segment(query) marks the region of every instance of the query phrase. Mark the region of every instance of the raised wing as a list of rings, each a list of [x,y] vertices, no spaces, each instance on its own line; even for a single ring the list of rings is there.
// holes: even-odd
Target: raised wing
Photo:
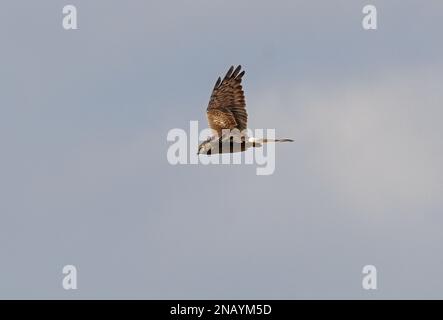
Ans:
[[[237,128],[240,132],[247,128],[247,116],[244,94],[241,83],[242,78],[246,71],[241,71],[241,67],[240,65],[234,70],[233,66],[229,69],[223,80],[219,77],[214,87],[207,109],[207,115],[209,127],[217,132],[220,138],[221,137],[223,129],[232,129]]]

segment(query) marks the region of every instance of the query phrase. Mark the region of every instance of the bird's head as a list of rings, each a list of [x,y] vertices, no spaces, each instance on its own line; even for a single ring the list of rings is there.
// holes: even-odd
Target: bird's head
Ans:
[[[203,142],[198,145],[198,150],[197,154],[207,154],[207,155],[211,154],[211,152],[212,146],[210,140],[211,142],[211,137],[210,137]]]

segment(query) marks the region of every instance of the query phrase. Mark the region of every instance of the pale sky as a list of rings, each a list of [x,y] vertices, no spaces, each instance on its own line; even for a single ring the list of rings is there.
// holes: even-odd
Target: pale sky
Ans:
[[[443,45],[441,41],[443,2],[438,0],[330,1],[287,0],[93,1],[16,1],[4,3],[0,12],[1,65],[0,78],[0,298],[106,298],[261,299],[350,298],[360,299],[419,298],[443,298],[443,141],[443,59]],[[188,129],[190,120],[200,120],[200,127],[206,127],[205,109],[216,78],[238,63],[247,71],[243,81],[251,128],[274,128],[279,137],[296,139],[295,143],[276,146],[276,170],[272,176],[257,176],[254,165],[170,165],[167,160],[167,132],[174,128]],[[78,268],[78,290],[67,291],[62,288],[62,266],[72,264]],[[62,8],[66,3],[77,6],[79,30],[62,29]],[[367,291],[362,289],[363,265],[376,265],[378,274],[378,290]],[[374,4],[378,11],[378,30],[366,31],[361,26],[365,4]]]

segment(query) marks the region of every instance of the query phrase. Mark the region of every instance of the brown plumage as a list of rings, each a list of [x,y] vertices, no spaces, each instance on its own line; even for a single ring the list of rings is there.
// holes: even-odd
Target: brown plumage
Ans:
[[[219,137],[222,137],[222,129],[229,129],[231,130],[235,128],[241,131],[247,129],[247,116],[245,98],[241,83],[242,78],[246,71],[241,71],[241,65],[234,69],[233,65],[228,71],[223,79],[223,80],[219,77],[214,87],[207,109],[207,117],[210,128],[216,131]]]
[[[246,111],[246,104],[241,82],[245,72],[241,70],[240,65],[235,68],[232,65],[223,79],[219,77],[213,89],[207,109],[207,116],[209,127],[217,133],[215,137],[210,137],[199,145],[197,154],[206,154],[242,152],[250,148],[255,148],[260,147],[266,143],[285,142],[294,141],[290,139],[257,139],[250,137],[243,131],[247,129],[247,125],[248,115]]]

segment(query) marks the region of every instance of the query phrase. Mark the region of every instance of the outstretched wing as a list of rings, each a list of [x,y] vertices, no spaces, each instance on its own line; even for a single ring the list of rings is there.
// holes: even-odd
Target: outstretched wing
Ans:
[[[246,71],[241,71],[241,67],[240,65],[234,70],[233,66],[229,69],[223,80],[219,77],[214,87],[207,109],[207,115],[209,127],[217,132],[220,138],[223,129],[232,129],[237,128],[240,132],[247,128],[247,116],[244,94],[241,83],[242,78]]]

